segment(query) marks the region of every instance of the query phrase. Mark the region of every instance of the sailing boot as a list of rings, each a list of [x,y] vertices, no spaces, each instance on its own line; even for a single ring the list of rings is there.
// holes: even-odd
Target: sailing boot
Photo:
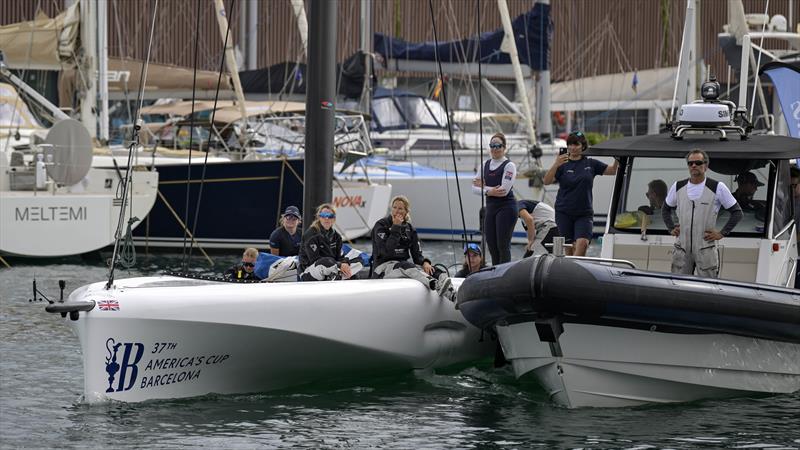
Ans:
[[[437,292],[440,296],[449,300],[453,301],[455,292],[452,286],[452,282],[450,278],[446,272],[441,272],[436,280],[436,288]]]

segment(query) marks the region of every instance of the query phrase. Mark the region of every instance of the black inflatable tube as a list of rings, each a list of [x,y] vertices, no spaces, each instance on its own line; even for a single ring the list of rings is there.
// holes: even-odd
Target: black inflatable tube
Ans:
[[[465,318],[476,326],[487,328],[502,320],[518,321],[520,315],[529,315],[531,321],[538,317],[562,316],[566,322],[599,323],[630,323],[631,327],[641,328],[643,323],[679,327],[690,332],[722,332],[756,337],[800,342],[800,291],[765,285],[652,272],[609,266],[581,260],[544,255],[484,270],[470,276],[458,290],[458,306]]]

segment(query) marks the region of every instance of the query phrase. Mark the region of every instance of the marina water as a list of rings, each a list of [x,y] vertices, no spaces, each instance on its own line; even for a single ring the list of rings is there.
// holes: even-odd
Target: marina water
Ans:
[[[12,260],[12,269],[0,269],[0,448],[112,448],[135,447],[171,448],[180,447],[239,448],[267,447],[440,448],[800,448],[800,394],[708,401],[685,404],[616,409],[565,410],[550,403],[545,392],[532,381],[516,381],[508,368],[494,369],[490,360],[437,373],[412,373],[379,378],[364,378],[344,384],[322,383],[270,393],[123,404],[89,405],[82,403],[83,371],[78,341],[62,318],[44,312],[44,303],[28,303],[34,274],[41,289],[52,298],[58,296],[57,279],[67,280],[67,292],[89,282],[102,281],[108,274],[102,263],[72,258],[54,261]],[[145,256],[140,255],[136,270],[116,272],[119,278],[154,274],[180,266],[180,255]],[[423,243],[425,252],[435,261],[457,265],[461,249],[446,243]],[[237,254],[213,255],[218,267],[211,270],[203,257],[195,256],[191,265],[197,272],[216,273],[239,259]],[[512,257],[521,258],[522,246],[514,246]],[[357,246],[368,251],[366,243]]]

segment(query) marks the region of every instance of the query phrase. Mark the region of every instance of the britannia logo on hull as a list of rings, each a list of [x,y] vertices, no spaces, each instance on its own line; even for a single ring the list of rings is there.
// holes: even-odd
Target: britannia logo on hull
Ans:
[[[109,338],[106,342],[106,347],[108,356],[105,359],[105,370],[108,375],[108,384],[107,393],[126,391],[131,389],[138,376],[138,364],[144,352],[144,345],[140,343],[117,343],[113,338]],[[121,364],[117,362],[118,354],[120,347],[124,347]],[[115,382],[118,374],[119,380],[115,387]]]

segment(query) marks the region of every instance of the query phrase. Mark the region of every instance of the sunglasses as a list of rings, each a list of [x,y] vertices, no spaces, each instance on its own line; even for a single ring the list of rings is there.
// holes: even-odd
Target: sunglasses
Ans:
[[[492,149],[499,149],[504,147],[504,145],[499,143],[492,143],[488,146]]]
[[[575,132],[571,132],[570,135],[571,136],[583,137],[585,135],[580,131],[573,131]]]
[[[481,250],[479,245],[475,243],[470,243],[466,245],[465,244],[464,250],[465,254],[468,251],[472,251],[478,254],[481,254]]]
[[[251,268],[255,266],[256,265],[252,262],[244,262],[243,261],[242,266],[247,267],[251,267]]]
[[[336,217],[336,214],[331,212],[320,212],[319,214],[319,218],[332,219]]]
[[[293,221],[298,221],[299,219],[299,217],[292,215],[285,215],[284,218],[284,220]]]
[[[687,165],[690,166],[701,166],[705,164],[705,161],[701,161],[687,161]]]

